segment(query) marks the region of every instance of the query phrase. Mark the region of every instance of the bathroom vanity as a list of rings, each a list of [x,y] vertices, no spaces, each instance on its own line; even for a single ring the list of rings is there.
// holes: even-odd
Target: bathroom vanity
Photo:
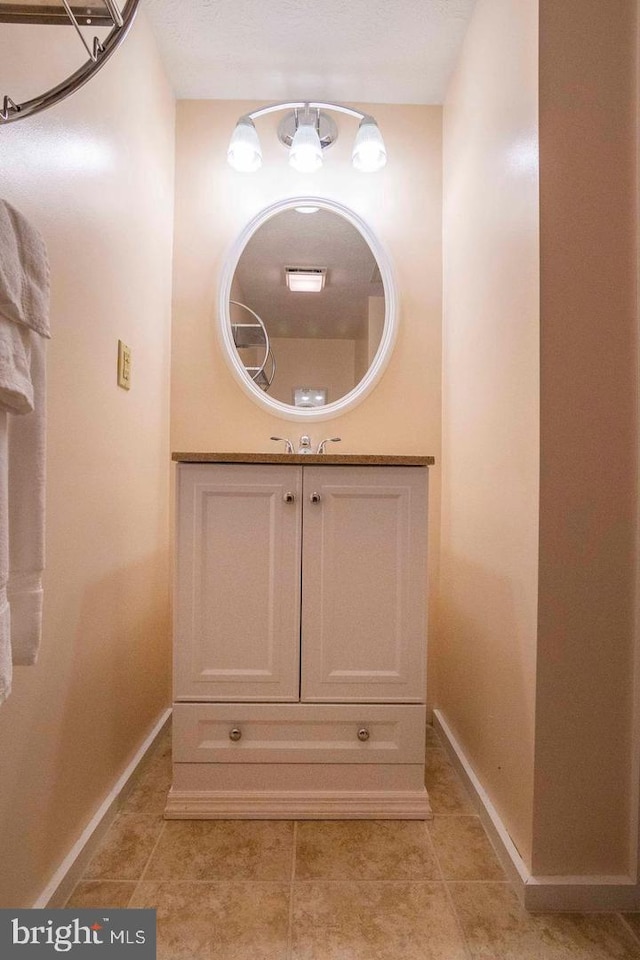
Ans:
[[[427,501],[428,457],[177,453],[177,525],[175,586],[173,783],[164,815],[169,818],[427,818],[431,815],[424,785]]]

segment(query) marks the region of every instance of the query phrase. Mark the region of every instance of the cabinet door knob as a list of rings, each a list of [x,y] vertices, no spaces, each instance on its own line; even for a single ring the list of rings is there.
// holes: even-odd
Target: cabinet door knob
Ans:
[[[318,503],[321,501],[321,497],[320,493],[314,491],[310,496],[310,501],[313,503]]]
[[[295,502],[295,494],[292,492],[286,492],[284,495],[283,499],[285,503],[291,503]]]
[[[242,731],[238,728],[232,728],[229,733],[229,739],[234,742],[236,742],[240,740],[242,736]]]
[[[360,741],[364,742],[368,740],[370,736],[369,730],[366,728],[360,728],[357,735]]]

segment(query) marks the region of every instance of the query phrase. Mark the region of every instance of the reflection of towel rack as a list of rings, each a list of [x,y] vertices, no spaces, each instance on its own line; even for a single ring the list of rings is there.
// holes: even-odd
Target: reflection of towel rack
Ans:
[[[262,361],[259,365],[243,363],[245,369],[252,380],[262,389],[266,392],[272,384],[276,370],[276,362],[271,348],[268,334],[263,321],[251,308],[236,300],[231,300],[228,302],[244,309],[255,319],[251,322],[243,323],[232,323],[232,332],[235,345],[238,350],[255,347],[264,347],[264,355]],[[266,373],[266,365],[270,363],[270,374]]]
[[[124,39],[132,25],[140,0],[127,0],[122,12],[115,0],[102,0],[97,6],[85,5],[71,5],[69,0],[59,0],[58,5],[31,3],[10,3],[0,2],[0,23],[18,23],[72,26],[76,31],[89,59],[68,78],[47,92],[21,104],[15,103],[9,95],[4,95],[0,108],[0,125],[32,115],[57,103],[77,90],[95,74],[110,57]],[[80,29],[84,26],[113,28],[103,42],[95,35],[90,45]]]

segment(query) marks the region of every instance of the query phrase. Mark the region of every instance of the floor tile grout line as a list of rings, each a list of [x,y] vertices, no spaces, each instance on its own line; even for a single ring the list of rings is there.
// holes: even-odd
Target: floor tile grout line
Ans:
[[[454,917],[455,923],[461,937],[464,951],[468,960],[473,960],[472,950],[467,938],[461,918],[455,904],[449,885],[448,881],[443,881],[446,898]]]
[[[452,912],[454,922],[460,936],[464,952],[468,960],[472,960],[472,955],[470,946],[468,943],[461,919],[454,903],[453,898],[443,871],[437,851],[427,823],[425,821],[425,830],[431,847],[438,872],[440,876],[446,899]]]
[[[439,877],[433,879],[437,882],[444,882],[443,874],[439,860],[436,853],[435,847],[428,824],[434,821],[423,821],[424,833],[427,846],[436,868]]]
[[[161,828],[140,877],[137,881],[127,902],[128,908],[136,895],[140,886],[144,880],[152,858],[158,846],[166,828],[167,821],[163,819],[161,822]],[[149,769],[159,761],[159,754],[156,756],[149,757],[149,763],[147,769]],[[136,785],[138,785],[143,778],[140,776]]]
[[[426,779],[429,775],[428,767],[429,753],[438,755],[439,760],[444,761],[444,767],[455,782],[461,793],[464,802],[470,809],[461,814],[451,813],[438,813],[432,808],[433,815],[473,815],[478,816],[471,798],[464,784],[452,763],[448,754],[443,744],[439,740],[437,746],[428,744],[425,753],[425,785],[429,792],[429,786],[426,782]]]
[[[147,821],[156,821],[159,817],[142,814],[125,814],[118,812],[92,856],[85,865],[82,873],[74,887],[74,892],[79,883],[84,882],[106,882],[129,883],[137,884],[140,878],[128,876],[112,876],[106,877],[99,874],[92,875],[87,872],[91,867],[95,860],[99,856],[113,844],[108,843],[110,833],[119,822],[125,821],[130,817],[136,817],[138,820],[143,819]],[[164,821],[160,820],[161,826],[158,840],[163,831],[164,825]],[[157,844],[156,839],[149,857],[154,853]],[[148,859],[145,863],[145,870],[148,863]]]
[[[66,899],[64,907],[66,907],[68,903],[73,897],[79,885],[84,882],[90,882],[85,880],[82,875],[77,881],[73,887],[69,895]]]
[[[510,886],[510,882],[506,880],[455,880],[449,881],[438,878],[418,877],[399,877],[376,879],[343,876],[339,878],[318,877],[305,879],[296,879],[295,885],[327,884],[329,885],[346,884],[384,885],[413,884],[439,885],[443,883],[486,884],[498,884]],[[175,879],[167,878],[130,880],[112,880],[108,881],[91,879],[81,882],[116,883],[126,883],[136,886],[142,882],[151,882],[168,886],[190,884],[201,886],[212,885],[230,885],[291,886],[291,881],[282,879],[252,879],[244,877],[220,878],[209,878],[205,879],[184,877]]]
[[[434,850],[438,866],[441,870],[446,896],[455,917],[457,925],[463,939],[464,948],[468,957],[472,959],[472,950],[464,931],[462,920],[456,907],[451,888],[451,884],[460,883],[471,883],[475,884],[498,883],[505,885],[514,890],[513,884],[505,874],[504,879],[492,879],[458,880],[454,878],[445,878],[434,843]],[[470,812],[458,813],[438,813],[434,811],[434,817],[460,818],[464,817],[469,818],[475,817],[481,824],[483,832],[489,843],[495,857],[500,862],[493,843],[473,806]],[[465,797],[471,802],[457,773],[443,748],[442,753],[447,764],[450,768],[454,779],[461,785]]]
[[[505,871],[495,846],[482,821],[478,814],[472,806],[471,812],[455,813],[438,813],[434,811],[434,819],[441,817],[452,818],[474,818],[479,821],[483,833],[489,844],[495,858],[504,873],[506,881],[513,885],[506,875]],[[466,797],[467,795],[466,790],[457,772],[451,763],[442,745],[442,748],[447,764],[451,769],[453,778],[462,789]],[[478,878],[475,880],[464,881],[464,877],[460,882],[491,882],[490,878]],[[446,878],[444,882],[455,881],[456,878]],[[497,879],[493,882],[503,882]],[[471,804],[471,799],[467,798]]]
[[[441,863],[437,848],[429,830],[428,823],[425,823],[429,839],[436,863],[438,869],[443,883],[447,883],[451,881],[455,881],[456,878],[445,876],[444,869]],[[476,878],[468,882],[491,882],[490,878]],[[460,882],[467,882],[465,878],[461,878]]]
[[[625,929],[630,932],[635,941],[640,944],[640,935],[631,925],[627,920],[623,912],[618,912],[618,916],[622,923]]]
[[[502,879],[481,878],[483,879],[473,879],[447,878],[444,882],[450,885],[453,884],[462,884],[471,885],[475,884],[479,885],[484,884],[496,884],[505,885],[513,888],[512,882],[506,877]]]
[[[425,822],[432,822],[437,818],[447,818],[451,819],[456,818],[471,818],[479,820],[480,818],[478,814],[474,813],[463,813],[441,812],[434,811],[432,819]]]
[[[126,883],[136,886],[142,882],[162,884],[164,886],[176,886],[190,884],[199,886],[214,885],[222,886],[229,885],[285,887],[290,886],[291,881],[287,879],[255,879],[244,877],[218,878],[199,878],[183,877],[174,879],[168,878],[146,878],[137,880],[121,880],[109,881],[90,879],[80,882],[115,883]],[[414,881],[395,880],[391,881],[370,881],[373,882],[430,882],[428,881]],[[297,881],[297,883],[308,883],[317,881],[303,881]]]
[[[161,828],[155,843],[151,851],[144,868],[129,901],[129,904],[135,896],[141,884],[145,881],[146,875],[153,857],[167,826],[167,821],[163,820]]]
[[[135,895],[137,891],[139,885],[139,881],[137,882],[136,882],[127,901],[126,906],[127,910],[130,906],[131,902]]]
[[[286,954],[287,960],[292,960],[293,952],[293,925],[294,903],[294,889],[295,873],[297,850],[297,840],[298,826],[297,821],[293,820],[293,827],[292,860],[289,888],[289,910],[287,940],[287,952]]]
[[[463,949],[468,960],[472,960],[471,950],[467,940],[459,914],[455,907],[452,896],[436,851],[435,845],[431,836],[427,822],[425,822],[425,832],[432,851],[437,870],[440,876],[440,881],[444,890],[445,896],[453,916],[455,925],[461,938]]]
[[[293,850],[290,880],[292,884],[295,879],[296,867],[297,845],[298,822],[294,820],[293,823]]]

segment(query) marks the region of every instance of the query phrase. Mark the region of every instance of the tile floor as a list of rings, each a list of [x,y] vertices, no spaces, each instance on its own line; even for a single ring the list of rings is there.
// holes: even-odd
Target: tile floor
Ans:
[[[165,734],[141,769],[137,782],[68,902],[68,907],[154,907],[158,917],[158,960],[633,960],[640,960],[640,914],[529,915],[521,909],[457,775],[435,734],[430,731],[427,755],[427,784],[435,818],[431,822],[368,821],[163,821],[162,814],[170,779],[170,740]]]

